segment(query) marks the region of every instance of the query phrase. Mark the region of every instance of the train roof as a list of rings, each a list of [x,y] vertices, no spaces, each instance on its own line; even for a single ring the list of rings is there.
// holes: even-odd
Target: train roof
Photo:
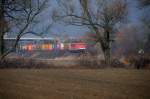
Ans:
[[[20,40],[54,40],[54,38],[20,38]],[[16,40],[16,38],[3,38],[6,40]]]

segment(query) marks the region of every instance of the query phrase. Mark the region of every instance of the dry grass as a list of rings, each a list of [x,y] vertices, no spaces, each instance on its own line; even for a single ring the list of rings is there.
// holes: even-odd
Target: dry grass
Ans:
[[[0,99],[150,99],[150,71],[148,70],[137,70],[117,69],[113,69],[93,70],[87,69],[83,70],[75,69],[76,70],[70,69],[47,69],[43,70],[39,69],[3,69],[4,70],[0,70]]]

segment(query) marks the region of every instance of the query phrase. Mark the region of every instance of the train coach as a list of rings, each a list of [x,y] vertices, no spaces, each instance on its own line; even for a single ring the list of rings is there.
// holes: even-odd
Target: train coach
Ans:
[[[21,51],[19,50],[28,51],[45,51],[60,50],[65,50],[74,51],[85,50],[87,48],[87,44],[85,42],[79,41],[63,42],[62,41],[51,38],[21,38],[19,42],[18,41],[18,45],[16,49],[16,50]],[[11,49],[13,44],[14,44],[16,39],[14,38],[5,38],[6,47],[7,49]]]

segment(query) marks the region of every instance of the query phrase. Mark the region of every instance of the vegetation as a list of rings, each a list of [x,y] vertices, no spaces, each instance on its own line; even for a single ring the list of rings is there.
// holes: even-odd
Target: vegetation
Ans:
[[[21,37],[25,35],[26,34],[30,34],[39,35],[40,37],[41,33],[34,32],[30,27],[32,27],[37,24],[37,17],[46,7],[46,3],[47,5],[48,0],[34,0],[36,1],[28,0],[20,0],[22,1],[14,0],[1,0],[0,3],[0,55],[2,60],[8,53],[9,53],[15,50],[16,47]],[[5,48],[4,37],[5,36],[7,35],[11,35],[16,38],[14,45],[12,45],[12,49],[8,50],[8,52]]]
[[[113,42],[114,38],[114,33],[116,32],[115,27],[115,25],[125,18],[127,13],[127,4],[125,0],[112,0],[112,2],[111,2],[108,0],[92,0],[94,1],[86,0],[77,0],[77,2],[74,0],[70,0],[68,3],[67,0],[57,0],[59,5],[60,5],[60,9],[62,9],[60,12],[58,8],[54,13],[54,16],[56,20],[62,20],[66,23],[71,25],[80,26],[85,26],[91,30],[94,35],[95,32],[96,36],[95,35],[96,42],[101,44],[101,48],[105,57],[106,63],[110,63],[111,61],[111,43]]]
[[[0,0],[0,99],[150,99],[150,71],[147,69],[150,69],[150,12],[149,14],[150,6],[150,0]],[[58,49],[50,51],[49,50],[45,51],[37,52],[33,54],[34,50],[27,53],[26,58],[22,56],[25,50],[20,51],[20,53],[13,53],[8,56],[7,55],[15,50],[21,37],[27,34],[33,34],[39,36],[41,36],[49,30],[53,24],[54,22],[59,32],[59,26],[56,22],[61,22],[66,25],[84,27],[87,31],[86,35],[89,40],[87,41],[94,45],[92,50],[88,49],[80,50],[82,54],[77,53],[78,51],[74,51],[74,57],[71,52],[72,51],[64,50],[63,55],[56,55],[52,56],[53,54],[57,54]],[[7,50],[4,40],[5,37],[15,37],[16,39],[11,49]],[[64,33],[65,34],[53,34],[60,46],[59,39],[63,39],[66,43],[71,38],[69,35]],[[101,49],[104,55],[104,61],[102,56],[97,55]],[[48,23],[48,25],[45,26],[43,21],[44,17]],[[47,12],[51,15],[45,18]],[[34,59],[38,57],[43,57],[43,59]],[[112,46],[112,44],[115,40],[116,45]],[[46,55],[51,57],[44,59]],[[91,43],[90,39],[96,41]],[[131,19],[129,23],[130,18],[136,18],[135,20]],[[63,56],[58,58],[53,56]],[[134,68],[141,69],[143,70],[137,70]],[[27,49],[25,45],[23,49]],[[48,19],[51,20],[49,24]],[[68,48],[71,46],[69,43]],[[128,3],[134,3],[133,5]],[[115,50],[115,53],[111,53]],[[141,16],[136,14],[141,14]],[[36,25],[40,24],[40,26]],[[96,48],[100,46],[100,48]]]

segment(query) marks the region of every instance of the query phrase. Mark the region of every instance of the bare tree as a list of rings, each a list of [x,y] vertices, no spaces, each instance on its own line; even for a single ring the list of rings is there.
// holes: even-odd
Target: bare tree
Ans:
[[[54,11],[54,15],[56,20],[62,20],[66,23],[70,25],[81,26],[85,26],[89,28],[92,32],[96,34],[96,42],[99,43],[100,43],[102,51],[103,51],[105,57],[106,63],[110,63],[111,61],[111,44],[113,41],[113,34],[115,31],[114,27],[115,27],[117,23],[121,22],[121,21],[125,16],[127,13],[127,5],[126,0],[57,0],[58,3],[60,8]],[[61,9],[63,10],[60,10]]]
[[[141,6],[149,6],[150,4],[150,0],[139,0],[141,4]]]
[[[37,24],[38,20],[38,17],[47,6],[48,0],[14,0],[1,0],[0,3],[0,49],[1,59],[2,59],[9,53],[13,51],[16,47],[21,37],[25,35],[26,34],[32,33],[32,34],[41,36],[44,31],[41,33],[36,33],[36,32],[32,30],[33,26]],[[15,35],[16,39],[16,40],[13,46],[12,45],[12,49],[6,51],[5,48],[4,37],[6,34],[11,34]],[[50,28],[51,25],[49,25],[46,29],[46,30]]]

